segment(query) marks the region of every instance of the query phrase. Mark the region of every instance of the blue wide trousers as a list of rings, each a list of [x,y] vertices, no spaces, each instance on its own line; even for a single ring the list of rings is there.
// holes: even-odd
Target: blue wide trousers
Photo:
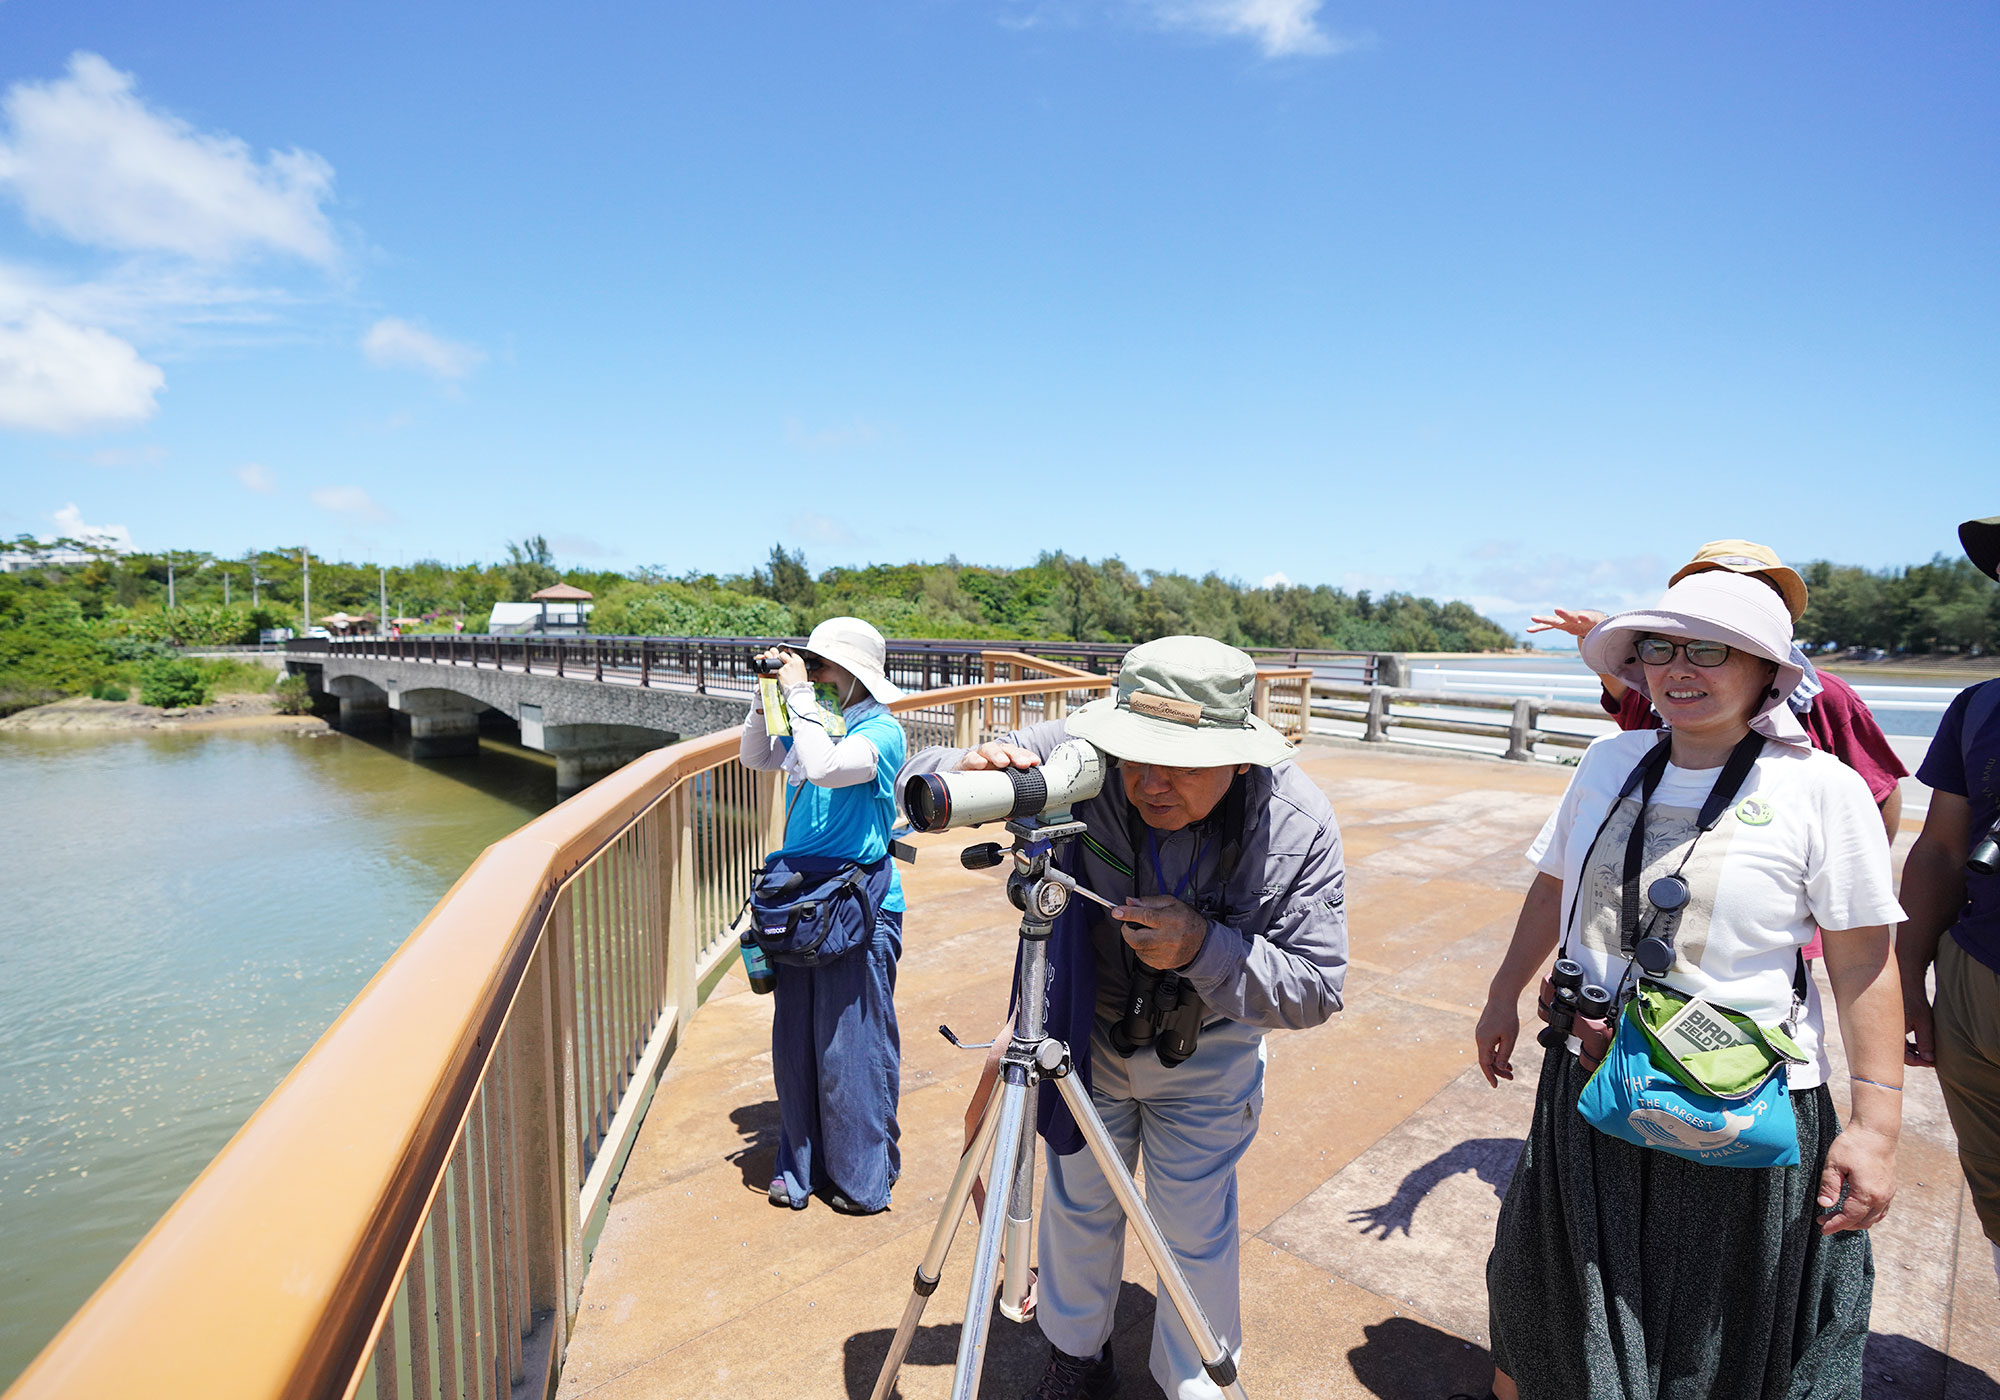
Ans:
[[[871,941],[814,970],[778,964],[772,1036],[773,1064],[781,1123],[776,1172],[796,1206],[815,1193],[836,1189],[866,1211],[886,1206],[900,1169],[898,1113],[900,1045],[893,1000],[897,966],[902,946],[902,912],[880,912]]]

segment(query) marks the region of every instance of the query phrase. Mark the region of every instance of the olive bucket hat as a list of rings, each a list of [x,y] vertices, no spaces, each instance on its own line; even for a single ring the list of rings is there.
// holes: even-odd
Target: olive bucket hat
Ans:
[[[1244,652],[1208,637],[1175,635],[1143,644],[1126,653],[1115,694],[1091,702],[1067,717],[1067,731],[1124,760],[1181,767],[1210,767],[1246,763],[1271,767],[1294,756],[1290,741],[1253,713],[1256,679],[1256,663]]]

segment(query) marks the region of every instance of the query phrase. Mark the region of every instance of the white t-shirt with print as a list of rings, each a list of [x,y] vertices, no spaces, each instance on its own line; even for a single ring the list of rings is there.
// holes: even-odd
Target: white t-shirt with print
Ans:
[[[1643,894],[1653,880],[1678,870],[1690,887],[1691,901],[1676,915],[1660,915],[1654,932],[1672,932],[1676,958],[1663,981],[1678,991],[1743,1011],[1765,1027],[1777,1027],[1790,1013],[1798,954],[1821,928],[1830,941],[1844,930],[1898,923],[1905,916],[1894,895],[1885,829],[1865,781],[1831,754],[1797,745],[1767,743],[1726,814],[1700,841],[1682,868],[1703,805],[1721,769],[1688,770],[1669,764],[1648,806],[1640,905],[1641,928],[1654,913]],[[1527,854],[1538,869],[1563,881],[1561,946],[1585,968],[1585,981],[1616,991],[1631,962],[1621,949],[1619,919],[1626,845],[1640,801],[1635,791],[1606,822],[1611,805],[1633,769],[1662,737],[1656,731],[1629,731],[1599,739],[1587,750],[1560,804]],[[1794,1037],[1810,1060],[1788,1072],[1793,1091],[1818,1086],[1831,1072],[1823,1046],[1823,1015],[1816,986],[1808,980],[1808,1004]]]

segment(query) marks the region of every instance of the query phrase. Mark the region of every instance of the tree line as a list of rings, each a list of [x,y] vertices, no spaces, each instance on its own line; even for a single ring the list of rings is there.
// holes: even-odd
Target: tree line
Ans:
[[[0,575],[0,711],[129,679],[136,667],[173,647],[243,643],[270,627],[301,629],[308,576],[314,622],[336,612],[373,617],[383,599],[406,633],[483,631],[495,602],[522,600],[555,582],[568,582],[596,596],[590,630],[604,634],[799,636],[827,616],[862,616],[891,637],[1137,642],[1172,633],[1201,633],[1239,645],[1393,651],[1472,651],[1510,648],[1516,639],[1464,603],[1318,586],[1249,587],[1221,576],[1134,569],[1116,557],[1095,560],[1048,552],[1023,569],[979,566],[956,561],[812,570],[801,552],[775,547],[760,567],[729,574],[559,567],[544,537],[528,535],[492,562],[455,565],[433,559],[400,565],[330,560],[293,548],[258,550],[231,559],[195,551],[120,554],[65,540],[43,544],[24,536],[3,548],[15,555],[41,559],[58,550],[87,555],[86,562],[45,562]]]
[[[1980,572],[1966,559],[1938,555],[1924,565],[1875,570],[1815,561],[1800,570],[1809,587],[1809,606],[1798,627],[1800,639],[1813,647],[1866,648],[1895,653],[1989,655],[2000,652],[2000,586]]]

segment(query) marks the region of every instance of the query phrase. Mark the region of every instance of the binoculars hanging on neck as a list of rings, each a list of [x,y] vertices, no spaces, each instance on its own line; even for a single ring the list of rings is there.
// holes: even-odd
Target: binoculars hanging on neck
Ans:
[[[1546,1023],[1536,1040],[1547,1050],[1563,1050],[1572,1034],[1579,1039],[1581,1064],[1586,1073],[1594,1072],[1609,1047],[1614,1033],[1615,1019],[1612,995],[1600,985],[1584,983],[1584,968],[1572,959],[1558,958],[1551,973],[1542,980],[1538,1001],[1538,1014]]]

